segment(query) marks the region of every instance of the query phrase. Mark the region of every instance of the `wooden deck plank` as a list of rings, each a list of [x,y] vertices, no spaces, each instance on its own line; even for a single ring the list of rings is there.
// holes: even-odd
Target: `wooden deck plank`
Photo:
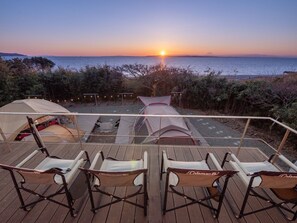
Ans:
[[[205,157],[206,153],[210,151],[214,153],[220,163],[226,151],[230,151],[237,152],[233,148],[225,149],[194,147],[196,146],[163,146],[133,145],[91,144],[83,144],[83,148],[90,152],[91,161],[97,151],[102,150],[108,156],[125,159],[125,160],[141,158],[144,150],[148,150],[149,158],[148,189],[149,194],[148,217],[143,216],[143,210],[122,202],[99,210],[95,215],[90,210],[90,203],[87,193],[82,201],[82,206],[76,218],[71,217],[67,208],[55,204],[51,202],[44,201],[34,206],[30,212],[26,212],[18,208],[20,204],[9,174],[7,171],[0,170],[0,211],[0,216],[1,222],[66,222],[118,222],[223,222],[251,222],[255,223],[278,222],[287,222],[276,208],[248,216],[241,219],[236,219],[230,207],[235,208],[237,213],[245,192],[243,184],[237,176],[230,180],[228,188],[219,219],[217,220],[213,219],[210,210],[195,204],[175,211],[167,212],[165,216],[162,215],[161,206],[161,193],[163,198],[165,179],[165,174],[162,181],[159,180],[160,163],[162,150],[166,150],[171,158],[179,160],[200,160]],[[0,156],[0,162],[15,165],[37,147],[31,143],[13,143],[11,153]],[[76,156],[80,149],[80,145],[62,144],[57,145],[49,145],[49,150],[59,156],[72,158]],[[243,148],[239,157],[240,160],[247,161],[260,161],[263,156],[257,149],[251,149],[247,150]],[[248,209],[253,210],[266,204],[254,198],[249,201],[248,205]],[[204,192],[199,188],[183,188],[183,190],[191,195],[199,197]],[[173,204],[181,204],[186,201],[182,198],[178,198],[169,194],[168,201],[168,207]],[[125,194],[131,191],[128,187],[121,190],[110,188],[105,188],[111,192],[116,192],[116,194]],[[95,204],[109,202],[110,198],[104,196],[95,199]],[[40,158],[28,163],[29,166],[38,163]],[[40,191],[44,190],[44,186],[34,186]],[[142,197],[138,196],[135,201],[142,203]],[[55,191],[55,187],[50,187],[47,192]],[[27,200],[33,199],[33,195],[24,197]],[[226,169],[231,167],[226,163]],[[61,196],[61,200],[66,199]]]
[[[207,208],[200,205],[201,215],[202,213],[202,218],[204,221],[211,222],[217,222],[217,220],[213,218],[211,211]],[[199,150],[195,148],[192,152],[194,160],[198,160],[199,161],[205,159],[206,155],[208,151],[209,150]],[[194,188],[195,192],[196,192],[196,196],[199,198],[205,197],[205,192],[203,189],[199,188],[195,187],[197,188]]]
[[[281,222],[285,220],[282,214],[278,211],[273,210],[274,208],[273,209],[269,209],[262,213],[265,213],[263,214],[269,216],[272,220],[273,221],[277,223],[277,222]],[[265,160],[265,159],[264,155],[260,153],[256,153],[251,151],[247,151],[254,160]],[[274,199],[277,200],[276,196],[274,195],[272,191],[266,190],[266,193]],[[263,205],[261,206],[265,207],[267,206],[267,202],[260,199],[259,198],[259,202]],[[259,193],[266,197],[267,195],[263,192],[259,191]]]
[[[226,199],[228,202],[232,207],[232,209],[236,215],[239,213],[239,210],[242,204],[243,198],[245,193],[246,192],[241,189],[246,187],[244,185],[241,181],[240,179],[236,174],[231,180],[230,178],[229,187],[227,188],[226,195]],[[243,218],[247,222],[255,222],[253,223],[261,222],[257,217],[256,215],[251,215]],[[225,154],[225,152],[221,150],[219,150],[215,151],[216,154],[221,163]],[[230,167],[229,163],[226,163],[224,167],[226,169],[232,169],[232,167]],[[252,205],[248,204],[247,203],[246,210],[252,210]],[[240,152],[240,156],[246,156],[245,152],[243,149],[241,154]],[[235,151],[230,150],[234,153]]]
[[[188,213],[188,209],[187,207],[183,207],[175,210],[176,220],[179,223],[190,222],[190,219]],[[186,200],[182,197],[175,194],[173,194],[174,206],[175,207],[186,204]],[[179,148],[174,147],[173,149],[174,153],[174,157],[171,157],[175,160],[182,161],[184,161],[184,157],[183,156],[180,152]],[[188,189],[186,188],[179,188],[177,189],[183,193],[185,192],[183,191]]]
[[[148,217],[144,216],[144,210],[140,208],[134,207],[130,207],[135,209],[134,214],[134,221],[137,222],[148,222]],[[140,146],[134,146],[134,154],[133,159],[139,159],[143,158],[144,149]],[[139,196],[139,194],[136,198],[136,203],[142,205],[143,205],[143,196]],[[149,214],[148,212],[147,215]],[[149,208],[148,206],[147,208]]]
[[[61,152],[57,155],[64,158],[68,157],[67,158],[71,159],[75,158],[78,154],[80,150],[80,149],[79,145],[75,145],[71,144],[69,145],[67,145],[60,151]],[[51,214],[52,215],[51,222],[60,222],[64,221],[67,215],[70,215],[69,210],[69,209],[60,205],[57,206],[60,206],[56,210],[53,215]],[[59,197],[59,201],[66,204],[67,202],[66,196],[65,195],[61,195],[63,196]],[[63,150],[66,150],[66,154],[65,155]],[[60,154],[64,153],[63,154],[63,155]]]
[[[163,221],[167,223],[176,222],[176,218],[175,213],[174,211],[169,211],[171,212],[167,212],[164,216],[163,214]],[[162,187],[162,207],[163,209],[164,199],[165,190],[166,178],[166,174],[165,172],[162,176],[162,181],[160,182],[162,186],[161,189]],[[168,146],[164,146],[162,149],[160,156],[162,156],[162,151],[164,150],[167,154],[168,158],[171,158],[175,155],[171,155],[173,154],[173,148]],[[172,193],[168,193],[167,200],[167,209],[173,208],[174,206],[173,196]]]
[[[108,215],[106,222],[112,222],[110,223],[116,222],[120,222],[121,214],[123,205],[122,202],[120,202],[110,206],[109,214]],[[121,145],[118,151],[116,158],[118,160],[125,160],[125,155],[127,150],[127,146],[123,146]],[[121,187],[122,188],[115,188],[114,193],[115,195],[120,196],[120,197],[124,195],[125,191],[125,189]]]
[[[89,214],[87,211],[84,211],[86,204],[88,201],[88,197],[89,199],[87,188],[85,188],[85,193],[83,197],[76,200],[74,205],[76,212],[77,210],[77,215],[74,219],[71,215],[67,215],[67,216],[64,221],[65,222],[67,223],[68,222],[74,223],[79,221],[79,219],[81,219],[81,215],[84,213],[90,218],[88,222],[90,222],[92,218],[92,216],[91,214],[90,216],[91,210]],[[87,151],[90,158],[91,163],[95,155],[98,151],[102,149],[102,146],[98,146],[91,144],[87,149],[83,148],[86,152]],[[90,208],[89,208],[85,210],[90,210]],[[42,219],[40,222],[44,222]],[[82,218],[82,219],[86,220],[87,219]],[[83,222],[82,220],[80,221]]]
[[[75,208],[78,212],[76,217],[74,218],[69,215],[68,214],[64,222],[68,223],[69,222],[73,223],[80,222],[91,222],[92,220],[93,215],[91,214],[92,212],[90,210],[91,209],[89,205],[89,207],[86,207],[89,202],[89,197],[88,192],[86,187],[86,191],[84,197],[81,198],[74,202],[77,203]],[[91,163],[96,153],[101,150],[104,151],[104,147],[102,145],[98,145],[90,144],[87,148],[83,147],[82,149],[88,152],[89,158]],[[84,210],[88,210],[90,211],[90,212],[86,211]]]
[[[242,195],[239,191],[239,189],[235,183],[233,182],[235,175],[234,177],[229,179],[227,190],[225,194],[224,204],[222,208],[226,208],[225,209],[229,217],[232,222],[243,222],[241,223],[247,222],[245,218],[238,219],[235,217],[235,213],[234,211],[238,209],[238,206],[236,204],[238,196],[242,196]],[[214,150],[210,151],[213,152],[216,158],[220,164],[222,163],[223,159],[224,156],[227,151],[222,149],[216,149],[218,150]],[[225,167],[224,165],[224,169],[227,169],[228,163]],[[258,222],[257,218],[255,222]],[[233,168],[228,167],[231,169]],[[222,222],[224,221],[219,221]]]
[[[96,214],[94,216],[92,221],[95,222],[107,222],[107,219],[109,214],[110,206],[108,206],[98,210]],[[97,196],[94,196],[94,200],[95,206],[100,204],[101,205],[111,201],[111,198],[106,196],[99,196],[98,197],[99,193],[96,193]],[[121,145],[110,145],[110,149],[108,154],[106,154],[106,157],[109,157],[118,158],[117,154],[118,154],[120,146]],[[106,188],[105,191],[107,191],[109,193],[114,193],[115,189],[116,188]]]
[[[270,222],[274,222],[274,220],[271,216],[267,214],[267,211],[263,211],[255,214],[261,222],[265,221]],[[251,201],[253,205],[252,209],[258,209],[264,207],[265,205],[262,201],[261,199],[255,198],[250,196],[249,198]],[[246,157],[248,157],[248,160],[245,161],[252,161],[256,160],[251,156],[251,154],[247,149],[246,153]]]
[[[11,192],[14,196],[10,197],[9,202],[5,202],[3,206],[0,207],[2,207],[8,204],[10,205],[5,209],[5,215],[2,215],[2,218],[4,222],[5,220],[5,216],[13,212],[15,213],[11,215],[11,222],[18,222],[22,220],[26,216],[31,214],[31,212],[19,211],[19,207],[21,206],[19,199],[16,193],[15,189],[12,185],[12,180],[10,176],[6,176],[10,181],[10,186]],[[26,167],[35,166],[44,158],[44,154],[37,154],[34,159],[29,160],[24,166]],[[25,192],[22,192],[25,203],[28,203],[34,200],[36,200],[36,196],[30,194]],[[36,190],[41,193],[45,191],[45,187],[41,185],[27,185],[28,189]],[[32,151],[28,151],[29,153],[24,156],[24,158],[30,153],[33,151],[32,149]],[[20,179],[20,176],[18,176],[18,179]]]
[[[256,210],[263,207],[263,202],[261,202],[261,200],[255,197],[250,196],[249,199],[249,200],[252,205],[250,205],[251,209],[252,210]],[[273,218],[272,218],[268,215],[266,211],[264,211],[254,214],[259,220],[261,222],[274,222]],[[251,156],[250,151],[246,150],[245,150],[241,152],[245,153],[244,154],[244,159],[241,159],[239,160],[251,162],[256,160]],[[244,196],[246,191],[246,187],[244,185],[241,187],[241,191],[243,191],[243,196]],[[242,203],[243,198],[242,196],[241,201]],[[244,187],[244,191],[243,189]],[[248,217],[247,215],[246,217]]]
[[[149,170],[148,181],[148,195],[149,199],[148,212],[148,221],[151,222],[162,222],[161,206],[161,202],[160,181],[160,174],[159,176],[160,170],[160,156],[159,147],[155,145],[146,145],[141,147],[145,150],[149,151],[148,152],[148,156],[149,162],[148,166]]]
[[[84,223],[92,222],[92,220],[94,216],[93,212],[91,210],[91,205],[88,192],[87,191],[85,202],[84,200],[84,204],[82,204],[80,213],[79,214],[74,220],[71,217],[67,218],[65,222],[73,223],[77,222]],[[87,152],[88,150],[90,154],[91,163],[97,153],[98,152],[102,151],[104,155],[109,156],[110,156],[111,145],[99,145],[93,144],[92,146],[92,150],[91,150],[88,148],[86,148]],[[94,201],[98,203],[98,199],[97,199]],[[115,150],[115,155],[117,151]],[[96,195],[95,198],[98,198]]]
[[[201,205],[197,204],[192,205],[188,206],[188,211],[191,223],[192,222],[200,222],[203,217],[201,211]],[[184,156],[184,160],[189,161],[195,161],[195,160],[191,151],[190,148],[186,148],[185,150],[184,148],[182,152]],[[197,198],[196,195],[195,188],[191,187],[184,191],[191,197],[196,198]],[[180,148],[179,150],[181,150]]]
[[[17,144],[16,143],[17,147],[13,147],[11,153],[3,155],[0,156],[0,160],[1,164],[5,164],[14,166],[18,164],[21,161],[29,154],[33,151],[32,149],[32,145],[24,145],[22,148],[21,144]],[[7,190],[6,188],[8,188],[8,190],[12,190],[13,189],[10,185],[11,181],[11,178],[9,172],[5,170],[1,169],[0,170],[0,175],[1,179],[0,184],[2,190],[0,192],[0,199],[2,199],[6,196],[8,191]],[[19,156],[14,156],[10,155],[13,153],[19,153]]]
[[[123,222],[130,223],[134,222],[135,208],[136,207],[132,205],[124,202],[120,202],[122,203],[122,212],[120,217],[120,221]],[[133,160],[134,152],[134,146],[130,146],[127,149],[125,156],[125,160]],[[135,188],[129,187],[125,187],[127,188],[123,188],[123,191],[122,196],[125,196],[135,192]],[[129,201],[136,202],[136,197],[134,197],[128,200],[131,200]]]

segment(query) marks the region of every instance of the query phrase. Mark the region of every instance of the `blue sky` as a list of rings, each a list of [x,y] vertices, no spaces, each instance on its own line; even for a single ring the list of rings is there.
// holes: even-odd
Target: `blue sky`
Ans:
[[[132,0],[112,0],[106,1],[92,0],[0,0],[0,52],[17,52],[32,55],[74,55],[78,56],[123,55],[150,55],[157,54],[163,49],[170,55],[248,55],[252,54],[286,56],[297,56],[297,1],[291,0],[214,0],[210,1],[190,0],[181,1],[177,0]]]

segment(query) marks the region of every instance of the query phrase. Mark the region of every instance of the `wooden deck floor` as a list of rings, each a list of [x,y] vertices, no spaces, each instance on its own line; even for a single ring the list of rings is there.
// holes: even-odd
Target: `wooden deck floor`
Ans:
[[[32,210],[28,212],[19,209],[20,203],[8,172],[0,169],[0,222],[66,222],[112,222],[166,222],[170,223],[177,222],[220,222],[224,223],[233,222],[250,222],[254,223],[261,222],[265,223],[274,222],[287,222],[280,213],[276,209],[272,209],[248,216],[239,220],[235,218],[231,208],[232,206],[237,213],[243,199],[244,189],[243,185],[237,176],[231,179],[219,219],[213,219],[210,210],[196,204],[170,212],[163,216],[161,212],[161,199],[163,195],[163,186],[164,182],[160,182],[159,177],[161,154],[162,150],[166,150],[170,158],[181,160],[199,160],[205,157],[207,152],[213,152],[220,161],[227,150],[231,151],[233,149],[214,148],[163,146],[155,146],[133,145],[120,145],[108,144],[102,145],[101,144],[83,144],[84,150],[88,151],[92,160],[97,151],[102,150],[105,155],[125,160],[141,158],[144,150],[148,151],[149,155],[148,192],[149,197],[148,214],[146,218],[143,214],[143,210],[126,203],[121,202],[101,209],[94,215],[90,210],[90,205],[87,193],[80,199],[76,201],[75,206],[80,209],[78,215],[75,219],[68,214],[68,209],[48,201],[44,201],[34,206]],[[0,162],[6,164],[15,165],[34,149],[35,145],[31,143],[16,143],[11,145],[11,152],[0,156]],[[51,153],[65,158],[71,158],[75,157],[80,149],[80,146],[76,144],[58,145],[52,144],[47,146]],[[243,149],[239,157],[240,158],[247,161],[258,160],[263,160],[264,156],[256,149]],[[168,207],[185,203],[185,199],[173,195],[169,196]],[[250,200],[247,208],[251,210],[266,204],[254,198]],[[183,188],[186,192],[193,196],[199,196],[202,192],[200,188]],[[112,188],[108,191],[113,191],[118,195],[122,195],[129,191],[129,188]],[[46,189],[42,186],[38,185],[34,188],[41,192]],[[34,166],[39,160],[37,159],[28,164]],[[46,192],[54,191],[57,188],[49,187]],[[25,196],[27,201],[35,198],[32,196]],[[140,196],[134,199],[138,202],[143,202]],[[109,198],[102,198],[100,202],[105,203]],[[5,146],[0,143],[0,150]],[[61,196],[61,200],[66,198]],[[99,199],[95,200],[99,203]]]

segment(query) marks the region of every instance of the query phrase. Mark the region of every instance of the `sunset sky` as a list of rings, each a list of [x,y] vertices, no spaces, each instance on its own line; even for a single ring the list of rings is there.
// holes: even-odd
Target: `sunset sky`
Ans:
[[[110,56],[121,55],[136,56],[155,55],[164,50],[167,55],[218,55],[228,56],[257,55],[292,56],[297,58],[297,1],[293,0],[205,0],[112,0],[105,1],[101,0],[0,0],[0,52],[15,52],[30,55],[83,56]]]

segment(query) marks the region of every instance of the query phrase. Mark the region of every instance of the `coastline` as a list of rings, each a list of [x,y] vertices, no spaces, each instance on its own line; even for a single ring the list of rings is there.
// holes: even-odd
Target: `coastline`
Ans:
[[[285,74],[276,74],[274,75],[222,75],[222,77],[224,77],[229,80],[250,80],[261,79],[265,78],[266,79],[282,77]]]

